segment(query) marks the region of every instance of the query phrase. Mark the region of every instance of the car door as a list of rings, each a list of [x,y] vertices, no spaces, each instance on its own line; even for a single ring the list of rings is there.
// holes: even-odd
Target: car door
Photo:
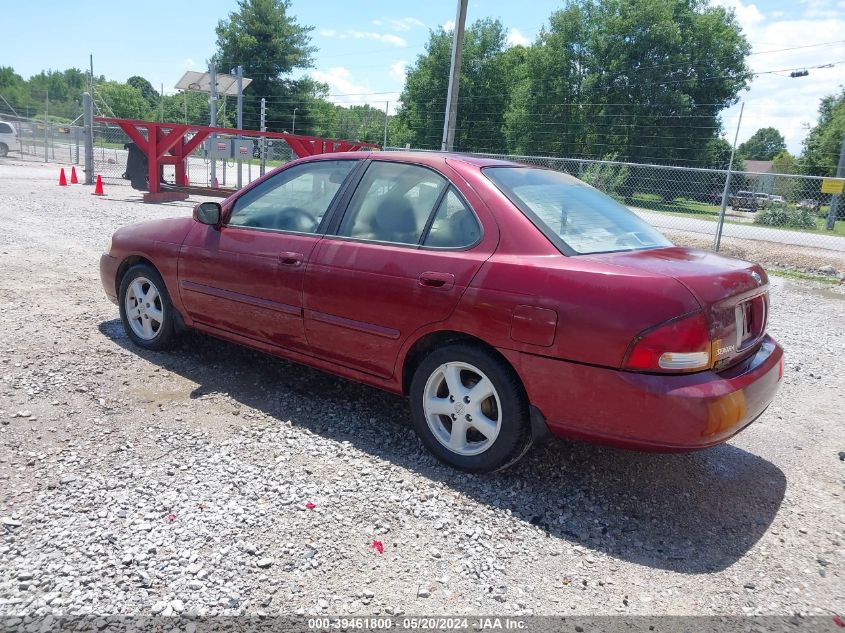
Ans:
[[[179,288],[184,306],[192,319],[199,325],[294,350],[305,350],[307,346],[303,322],[302,284],[306,264],[320,238],[329,210],[347,178],[360,160],[323,160],[297,164],[248,189],[225,209],[222,227],[213,227],[196,223],[181,246],[179,266]]]
[[[343,214],[316,248],[307,266],[305,278],[305,320],[307,336],[312,353],[337,363],[383,377],[392,377],[399,351],[406,339],[419,329],[447,318],[481,265],[492,253],[499,239],[495,223],[483,226],[462,194],[440,173],[421,165],[377,160],[368,165]]]

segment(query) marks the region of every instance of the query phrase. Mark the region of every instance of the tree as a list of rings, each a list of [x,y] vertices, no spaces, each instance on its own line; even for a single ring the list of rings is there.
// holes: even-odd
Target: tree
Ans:
[[[537,43],[528,49],[525,69],[520,76],[505,123],[511,149],[519,153],[536,153],[599,158],[616,153],[624,160],[692,165],[706,161],[706,143],[720,132],[719,111],[734,103],[752,75],[745,60],[751,49],[732,12],[700,0],[574,0],[550,17],[548,26],[541,31]]]
[[[732,150],[731,144],[723,138],[719,137],[710,140],[706,145],[702,162],[705,167],[716,169],[727,169],[730,162],[730,158]],[[736,171],[736,156],[734,167]]]
[[[293,79],[290,74],[295,70],[309,68],[312,64],[312,55],[316,50],[311,44],[310,33],[314,27],[300,25],[290,13],[290,0],[239,0],[237,9],[216,26],[217,50],[213,58],[219,72],[227,72],[239,65],[243,66],[245,76],[253,79],[248,89],[251,94],[267,98],[268,129],[291,129],[293,109],[297,108],[297,126],[311,123],[311,109],[321,86],[309,78]],[[245,126],[257,128],[260,116],[260,99],[244,99]]]
[[[146,119],[151,115],[149,105],[138,88],[114,81],[107,81],[97,85],[96,89],[102,98],[117,118]]]
[[[13,108],[22,110],[29,105],[29,97],[26,83],[21,76],[15,73],[13,67],[4,67],[0,66],[0,94],[2,94],[5,100],[9,102]],[[6,113],[13,114],[4,103],[0,100],[0,111]]]
[[[737,148],[737,153],[746,160],[756,160],[767,161],[771,160],[782,151],[786,149],[786,144],[783,136],[775,127],[766,127],[757,130],[751,137]]]
[[[163,96],[164,120],[170,122],[185,122],[200,125],[208,125],[210,116],[209,99],[207,93],[203,93],[187,91],[179,94]]]
[[[127,79],[127,84],[139,90],[142,95],[147,102],[150,109],[155,109],[159,107],[160,96],[149,81],[142,77],[138,76],[132,76]]]
[[[458,113],[456,123],[455,148],[463,150],[501,152],[507,149],[501,124],[510,99],[511,76],[520,54],[506,52],[506,32],[500,20],[478,20],[466,30],[462,55]],[[402,104],[397,114],[398,122],[403,129],[393,138],[405,140],[417,148],[440,148],[450,71],[452,34],[441,30],[430,32],[426,50],[407,71],[404,89],[400,98]]]
[[[800,179],[776,176],[774,188],[774,193],[783,197],[788,202],[796,202],[800,199],[802,191],[802,183]],[[800,173],[797,161],[787,150],[782,150],[773,159],[773,166],[772,171],[776,174],[796,174]]]
[[[809,132],[805,139],[802,160],[808,173],[812,175],[825,176],[834,176],[842,141],[845,136],[845,88],[837,95],[828,95],[821,100],[819,111],[819,118],[817,123]]]

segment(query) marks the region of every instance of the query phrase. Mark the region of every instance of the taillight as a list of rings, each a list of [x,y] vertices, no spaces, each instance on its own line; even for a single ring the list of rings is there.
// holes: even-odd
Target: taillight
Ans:
[[[709,368],[711,363],[710,352],[711,346],[707,321],[701,312],[675,319],[642,332],[631,342],[623,367],[634,370],[666,373],[698,371]]]

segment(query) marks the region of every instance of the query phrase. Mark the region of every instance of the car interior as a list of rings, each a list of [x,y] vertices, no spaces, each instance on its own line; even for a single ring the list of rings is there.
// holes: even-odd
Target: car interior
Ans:
[[[444,178],[432,171],[418,166],[384,162],[373,162],[356,189],[339,228],[338,235],[374,241],[407,244],[418,244],[429,221],[432,209],[448,183]],[[236,201],[234,209],[228,221],[229,225],[308,233],[315,232],[341,185],[351,171],[352,161],[328,161],[320,166],[280,174],[278,180],[274,179],[248,192]],[[451,186],[438,207],[424,244],[433,247],[459,247],[473,245],[481,236],[478,220]]]

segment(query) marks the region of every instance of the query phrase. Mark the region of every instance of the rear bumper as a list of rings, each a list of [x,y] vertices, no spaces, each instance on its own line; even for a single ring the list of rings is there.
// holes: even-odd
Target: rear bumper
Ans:
[[[704,448],[724,442],[757,419],[774,399],[782,374],[782,349],[772,337],[766,336],[756,354],[724,372],[707,372],[671,376],[642,374],[578,364],[501,349],[520,374],[531,402],[545,417],[550,431],[557,436],[610,444],[621,447],[655,451],[686,451]]]
[[[106,295],[111,301],[117,305],[118,301],[116,289],[116,278],[119,262],[117,258],[113,257],[106,252],[101,256],[100,263],[100,272],[101,282]]]

